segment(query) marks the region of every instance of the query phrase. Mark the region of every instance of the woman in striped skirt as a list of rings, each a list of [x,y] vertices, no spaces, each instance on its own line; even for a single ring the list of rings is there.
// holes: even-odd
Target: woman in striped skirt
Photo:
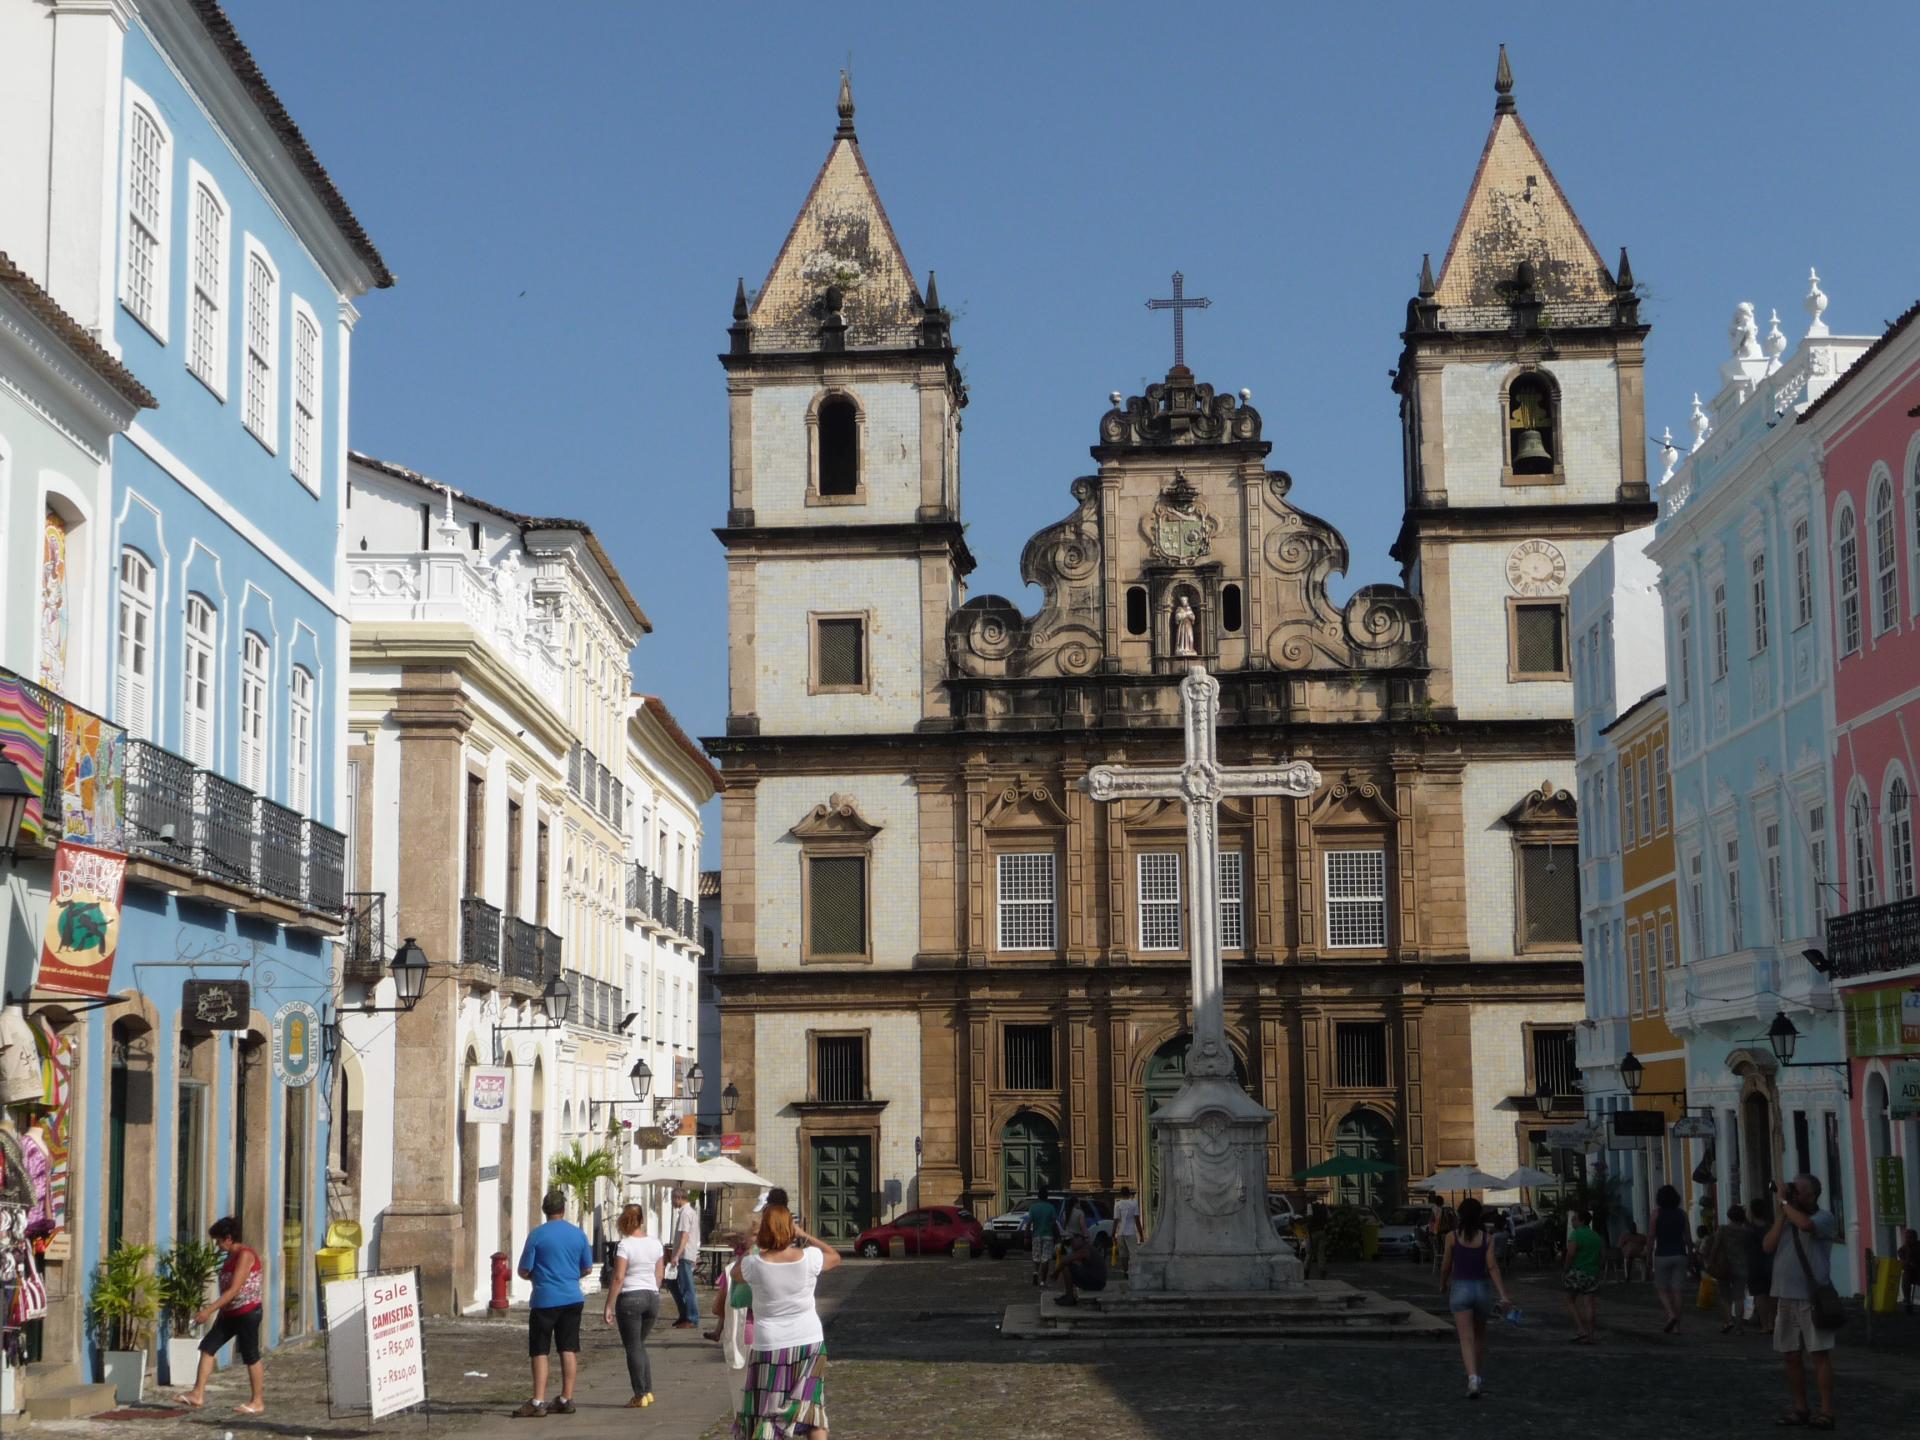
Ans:
[[[818,1276],[842,1263],[840,1254],[797,1227],[787,1206],[770,1202],[762,1212],[756,1252],[742,1257],[732,1268],[729,1299],[740,1284],[750,1288],[754,1330],[745,1386],[732,1431],[737,1440],[828,1440],[824,1333],[814,1299]]]

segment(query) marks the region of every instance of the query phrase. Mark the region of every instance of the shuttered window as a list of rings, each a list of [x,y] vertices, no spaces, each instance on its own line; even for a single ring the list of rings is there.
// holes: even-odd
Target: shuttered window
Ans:
[[[214,762],[217,691],[217,612],[203,596],[189,595],[186,606],[184,683],[181,739],[185,757],[200,767],[211,767]]]
[[[866,952],[866,860],[863,856],[809,856],[808,861],[808,950],[814,956],[863,956]]]
[[[129,549],[122,551],[119,574],[120,588],[115,677],[116,720],[135,738],[152,739],[154,576],[153,566],[137,551]]]
[[[262,637],[250,630],[243,639],[240,708],[240,781],[259,794],[266,794],[266,762],[268,743],[267,714],[267,693],[269,673],[268,648]]]
[[[308,813],[311,805],[313,704],[313,674],[302,666],[294,666],[291,680],[289,726],[289,805],[303,814]],[[509,891],[510,913],[519,914],[517,873],[512,879]],[[510,841],[517,846],[517,830],[510,831]]]

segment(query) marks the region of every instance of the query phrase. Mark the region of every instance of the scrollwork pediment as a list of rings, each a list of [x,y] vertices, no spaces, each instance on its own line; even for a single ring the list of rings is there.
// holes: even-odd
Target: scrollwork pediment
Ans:
[[[1068,824],[1069,817],[1052,788],[1041,781],[1020,777],[995,793],[989,801],[982,823],[988,828],[1053,827]]]
[[[1279,669],[1347,668],[1353,669],[1391,668],[1424,663],[1424,620],[1419,602],[1402,587],[1384,584],[1361,586],[1343,607],[1335,608],[1326,591],[1331,577],[1347,571],[1349,552],[1344,538],[1328,523],[1288,502],[1293,480],[1283,471],[1269,471],[1261,500],[1269,520],[1262,545],[1269,614],[1277,617],[1266,633],[1267,660]]]
[[[1578,815],[1576,798],[1570,790],[1555,787],[1551,780],[1544,780],[1539,788],[1526,793],[1504,816],[1505,823],[1513,829],[1522,830],[1531,828],[1561,830],[1577,824]]]
[[[1349,768],[1321,792],[1311,811],[1311,821],[1315,826],[1326,825],[1378,823],[1394,823],[1402,818],[1376,780]]]
[[[947,630],[948,661],[957,674],[980,677],[1079,676],[1093,672],[1106,650],[1102,639],[1100,569],[1102,551],[1096,481],[1083,476],[1073,482],[1072,491],[1077,503],[1074,513],[1036,533],[1027,543],[1020,562],[1023,580],[1041,588],[1046,596],[1038,613],[1028,618],[1006,597],[988,594],[969,601],[949,618]]]
[[[826,804],[814,806],[788,833],[791,837],[802,840],[832,839],[870,841],[883,827],[866,820],[853,797],[835,793]]]
[[[1165,382],[1148,385],[1145,395],[1132,397],[1108,411],[1099,424],[1100,445],[1113,447],[1182,446],[1261,441],[1262,420],[1258,411],[1243,399],[1216,394],[1212,384],[1196,382],[1189,371],[1180,368],[1170,372]]]

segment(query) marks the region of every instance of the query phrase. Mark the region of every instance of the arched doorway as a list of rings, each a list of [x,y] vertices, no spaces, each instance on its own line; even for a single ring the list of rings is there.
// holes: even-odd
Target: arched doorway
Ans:
[[[153,1035],[145,1020],[128,1015],[112,1025],[108,1106],[108,1155],[105,1240],[108,1253],[120,1247],[154,1243],[154,1072]]]
[[[1003,1209],[1010,1208],[1025,1198],[1036,1195],[1042,1187],[1057,1189],[1061,1186],[1061,1152],[1057,1128],[1044,1116],[1023,1109],[1008,1120],[1001,1133],[1001,1188]]]
[[[1153,1116],[1178,1093],[1185,1080],[1187,1053],[1192,1044],[1191,1034],[1182,1033],[1162,1044],[1148,1062],[1144,1073],[1143,1088],[1141,1147],[1145,1158],[1143,1196],[1145,1218],[1150,1225],[1156,1213],[1160,1192],[1160,1156],[1152,1124]],[[1230,1046],[1233,1054],[1235,1079],[1244,1091],[1247,1087],[1247,1074],[1238,1051]]]
[[[1331,1149],[1334,1155],[1391,1163],[1394,1151],[1394,1134],[1391,1124],[1377,1111],[1358,1107],[1341,1120],[1334,1131]],[[1334,1182],[1332,1194],[1335,1204],[1380,1207],[1391,1205],[1396,1191],[1393,1174],[1340,1176]]]

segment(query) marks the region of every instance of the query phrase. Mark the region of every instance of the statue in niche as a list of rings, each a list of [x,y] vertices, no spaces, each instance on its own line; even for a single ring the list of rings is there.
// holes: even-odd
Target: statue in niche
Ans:
[[[1185,591],[1180,591],[1172,614],[1173,636],[1173,654],[1177,657],[1195,657],[1197,653],[1195,642],[1196,614]]]

